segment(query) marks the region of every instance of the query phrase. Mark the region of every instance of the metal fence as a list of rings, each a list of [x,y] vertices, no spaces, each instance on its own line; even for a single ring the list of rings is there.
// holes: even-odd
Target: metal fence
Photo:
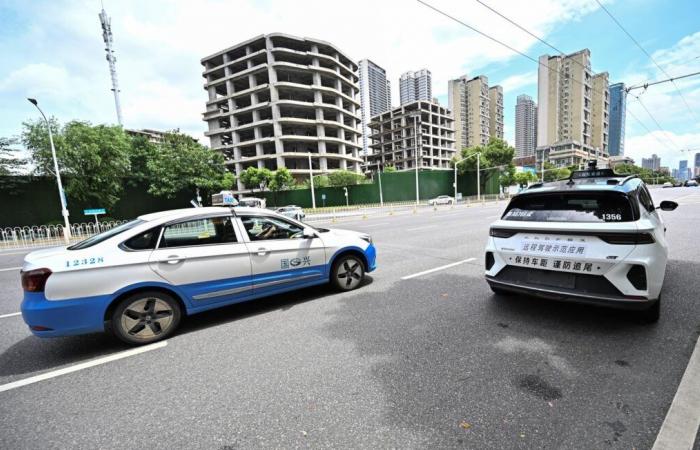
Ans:
[[[0,249],[35,248],[65,245],[63,225],[42,225],[40,226],[32,226],[0,228]],[[71,237],[71,243],[74,243],[127,222],[128,221],[112,221],[97,223],[90,222],[86,223],[75,223],[70,225]]]

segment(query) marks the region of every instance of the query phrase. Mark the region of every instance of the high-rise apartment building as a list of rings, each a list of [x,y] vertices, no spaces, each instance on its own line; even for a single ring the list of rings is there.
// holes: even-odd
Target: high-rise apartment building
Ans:
[[[489,134],[491,137],[495,137],[502,140],[504,136],[503,127],[503,90],[500,84],[489,88],[489,127],[490,131]]]
[[[386,75],[386,71],[375,63],[368,59],[364,59],[359,62],[359,80],[362,126],[362,136],[363,146],[362,155],[365,160],[369,150],[370,141],[369,137],[370,133],[368,125],[372,117],[389,110],[391,107],[391,102],[390,83]]]
[[[436,103],[424,101],[417,101],[390,110],[372,118],[369,126],[372,131],[372,151],[368,158],[368,170],[373,171],[380,171],[387,166],[392,166],[400,171],[418,168],[433,169],[450,169],[450,163],[455,154],[453,119],[449,109]]]
[[[689,176],[688,165],[688,161],[686,160],[679,161],[678,175],[678,179],[682,181],[688,180]]]
[[[578,52],[562,56],[542,55],[539,60],[538,79],[538,98],[537,153],[538,161],[545,159],[557,165],[579,165],[594,157],[600,160],[601,166],[607,163],[608,153],[609,113],[608,73],[592,74],[590,60],[590,51],[585,49]]]
[[[471,78],[464,75],[448,82],[448,106],[452,110],[455,121],[455,138],[458,149],[480,145],[487,145],[490,137],[503,138],[503,94],[502,87],[497,85],[489,88],[487,76],[482,75]]]
[[[522,94],[518,96],[515,108],[515,157],[521,158],[535,155],[537,122],[537,108],[536,104],[530,96]]]
[[[209,124],[206,134],[210,139],[212,148],[224,154],[227,163],[237,176],[248,167],[275,169],[286,167],[295,177],[302,178],[340,169],[360,172],[360,142],[357,64],[329,42],[277,33],[256,37],[203,58],[205,89],[209,94],[203,119]],[[238,190],[245,189],[239,181]]]
[[[627,94],[624,83],[617,83],[609,86],[610,98],[609,140],[608,144],[610,156],[624,156],[625,127],[626,121],[626,98]]]
[[[696,176],[700,176],[700,153],[696,153],[694,158],[694,162],[693,175]]]
[[[661,166],[661,160],[656,154],[652,154],[651,158],[642,158],[642,168],[654,171],[655,172],[659,171]]]
[[[418,100],[432,101],[432,77],[431,72],[427,69],[423,69],[416,71],[410,71],[406,72],[400,76],[400,101],[401,105],[412,103]]]

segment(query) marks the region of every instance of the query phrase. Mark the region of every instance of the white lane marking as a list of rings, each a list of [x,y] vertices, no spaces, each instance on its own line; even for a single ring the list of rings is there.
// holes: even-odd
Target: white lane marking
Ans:
[[[167,345],[167,341],[163,341],[137,348],[116,353],[105,357],[99,358],[72,366],[49,372],[2,385],[0,385],[0,392],[2,392],[21,387],[39,382],[56,377],[85,369],[110,362],[129,357],[164,347]]]
[[[5,318],[13,317],[16,316],[21,315],[21,312],[17,312],[8,314],[0,315],[0,319]]]
[[[21,265],[20,267],[16,267],[4,268],[0,269],[0,272],[7,271],[18,270],[22,269]]]
[[[428,229],[437,227],[437,225],[431,225],[429,226],[425,226],[410,228],[405,229],[405,231],[415,231]]]
[[[389,224],[388,222],[379,222],[381,223],[377,223],[366,225],[365,226],[366,228],[377,227],[377,226],[381,226]]]
[[[406,280],[424,275],[432,273],[438,271],[446,269],[459,265],[469,262],[474,261],[476,258],[469,258],[467,259],[441,266],[431,269],[413,274],[402,277],[401,276],[401,280]]]
[[[31,252],[35,250],[26,250],[28,251],[14,252],[0,252],[0,256],[12,255],[25,254],[31,253]]]
[[[652,448],[654,450],[689,449],[693,447],[695,438],[700,424],[700,338],[699,338],[690,359],[672,402]]]

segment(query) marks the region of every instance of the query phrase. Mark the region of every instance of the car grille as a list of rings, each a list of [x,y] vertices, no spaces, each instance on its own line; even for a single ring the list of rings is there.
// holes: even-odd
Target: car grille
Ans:
[[[527,287],[545,289],[554,289],[558,291],[567,291],[573,294],[598,296],[607,296],[622,297],[623,295],[615,286],[602,275],[596,275],[551,271],[512,266],[506,266],[493,278],[498,281],[515,284],[523,287]]]

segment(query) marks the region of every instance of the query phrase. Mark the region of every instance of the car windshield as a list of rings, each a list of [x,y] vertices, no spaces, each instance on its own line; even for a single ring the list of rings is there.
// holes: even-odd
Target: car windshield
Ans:
[[[635,220],[632,205],[628,197],[621,193],[579,193],[554,193],[530,195],[522,195],[514,198],[509,205],[501,219],[512,221],[552,222],[627,222]]]
[[[88,238],[67,248],[70,250],[78,250],[91,247],[112,237],[129,230],[145,222],[145,220],[135,219]]]

